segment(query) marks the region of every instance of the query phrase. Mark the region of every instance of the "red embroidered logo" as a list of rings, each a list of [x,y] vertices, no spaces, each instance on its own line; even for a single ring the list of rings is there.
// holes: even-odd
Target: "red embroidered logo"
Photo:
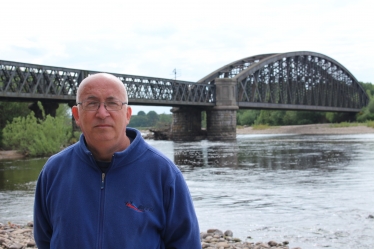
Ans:
[[[140,209],[133,204],[132,202],[126,202],[126,206],[129,208],[134,210],[138,212],[144,212],[144,209]]]
[[[153,212],[153,208],[149,206],[137,205],[136,205],[131,201],[125,203],[127,207],[137,212],[143,213],[147,211]]]

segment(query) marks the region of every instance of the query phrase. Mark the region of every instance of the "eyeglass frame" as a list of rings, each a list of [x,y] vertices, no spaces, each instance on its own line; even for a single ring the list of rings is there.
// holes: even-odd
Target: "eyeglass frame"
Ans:
[[[101,102],[99,101],[91,101],[94,102],[100,103],[99,104],[96,110],[88,110],[83,107],[83,103],[91,100],[85,100],[81,102],[77,102],[77,105],[81,105],[83,110],[88,111],[95,111],[99,110],[99,109],[101,105],[102,102],[104,105],[104,108],[108,111],[118,111],[122,109],[122,106],[128,104],[128,102],[122,102],[119,100],[115,100],[115,102],[119,102],[123,105],[120,105],[120,109],[116,110],[108,110],[107,108],[107,104],[106,106],[107,101]],[[109,100],[108,102],[110,102]],[[114,102],[113,100],[112,102]]]

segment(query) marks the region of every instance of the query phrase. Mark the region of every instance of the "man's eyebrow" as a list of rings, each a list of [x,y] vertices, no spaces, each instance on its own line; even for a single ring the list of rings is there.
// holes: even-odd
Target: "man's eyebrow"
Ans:
[[[98,100],[99,98],[95,96],[89,96],[84,100]]]
[[[84,100],[99,100],[99,98],[95,96],[89,96]],[[108,101],[119,100],[118,98],[111,96],[108,97],[104,100]]]

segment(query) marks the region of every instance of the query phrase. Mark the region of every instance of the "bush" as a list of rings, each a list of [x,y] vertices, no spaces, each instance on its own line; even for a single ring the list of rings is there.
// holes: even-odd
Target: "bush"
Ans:
[[[357,115],[357,121],[362,122],[373,120],[374,120],[374,98],[370,98],[372,99],[370,100],[368,106],[364,107],[361,112]]]
[[[374,121],[367,121],[366,125],[367,123],[367,127],[369,127],[374,128]]]
[[[51,155],[61,150],[63,146],[67,144],[67,142],[70,137],[70,127],[66,123],[66,118],[62,116],[56,117],[54,118],[49,115],[43,120],[38,120],[33,113],[31,113],[27,116],[14,118],[12,122],[7,124],[3,130],[3,142],[6,147],[17,150],[27,155],[34,156],[46,156]]]
[[[241,111],[237,112],[237,124],[242,125],[252,125],[256,122],[255,121],[260,114],[260,111],[258,110],[243,110],[245,111]]]

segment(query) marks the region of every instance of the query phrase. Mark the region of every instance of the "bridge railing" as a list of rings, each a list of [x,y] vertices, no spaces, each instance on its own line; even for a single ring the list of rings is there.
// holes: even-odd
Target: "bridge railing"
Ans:
[[[6,61],[0,60],[0,99],[8,100],[21,101],[50,100],[58,102],[75,102],[77,89],[81,81],[87,76],[98,73],[97,71],[91,71],[48,66]],[[120,74],[113,74],[121,80],[127,89],[130,103],[131,104],[173,106],[186,105],[213,106],[215,102],[215,89],[214,85],[204,84],[199,84],[191,82],[160,78]]]

